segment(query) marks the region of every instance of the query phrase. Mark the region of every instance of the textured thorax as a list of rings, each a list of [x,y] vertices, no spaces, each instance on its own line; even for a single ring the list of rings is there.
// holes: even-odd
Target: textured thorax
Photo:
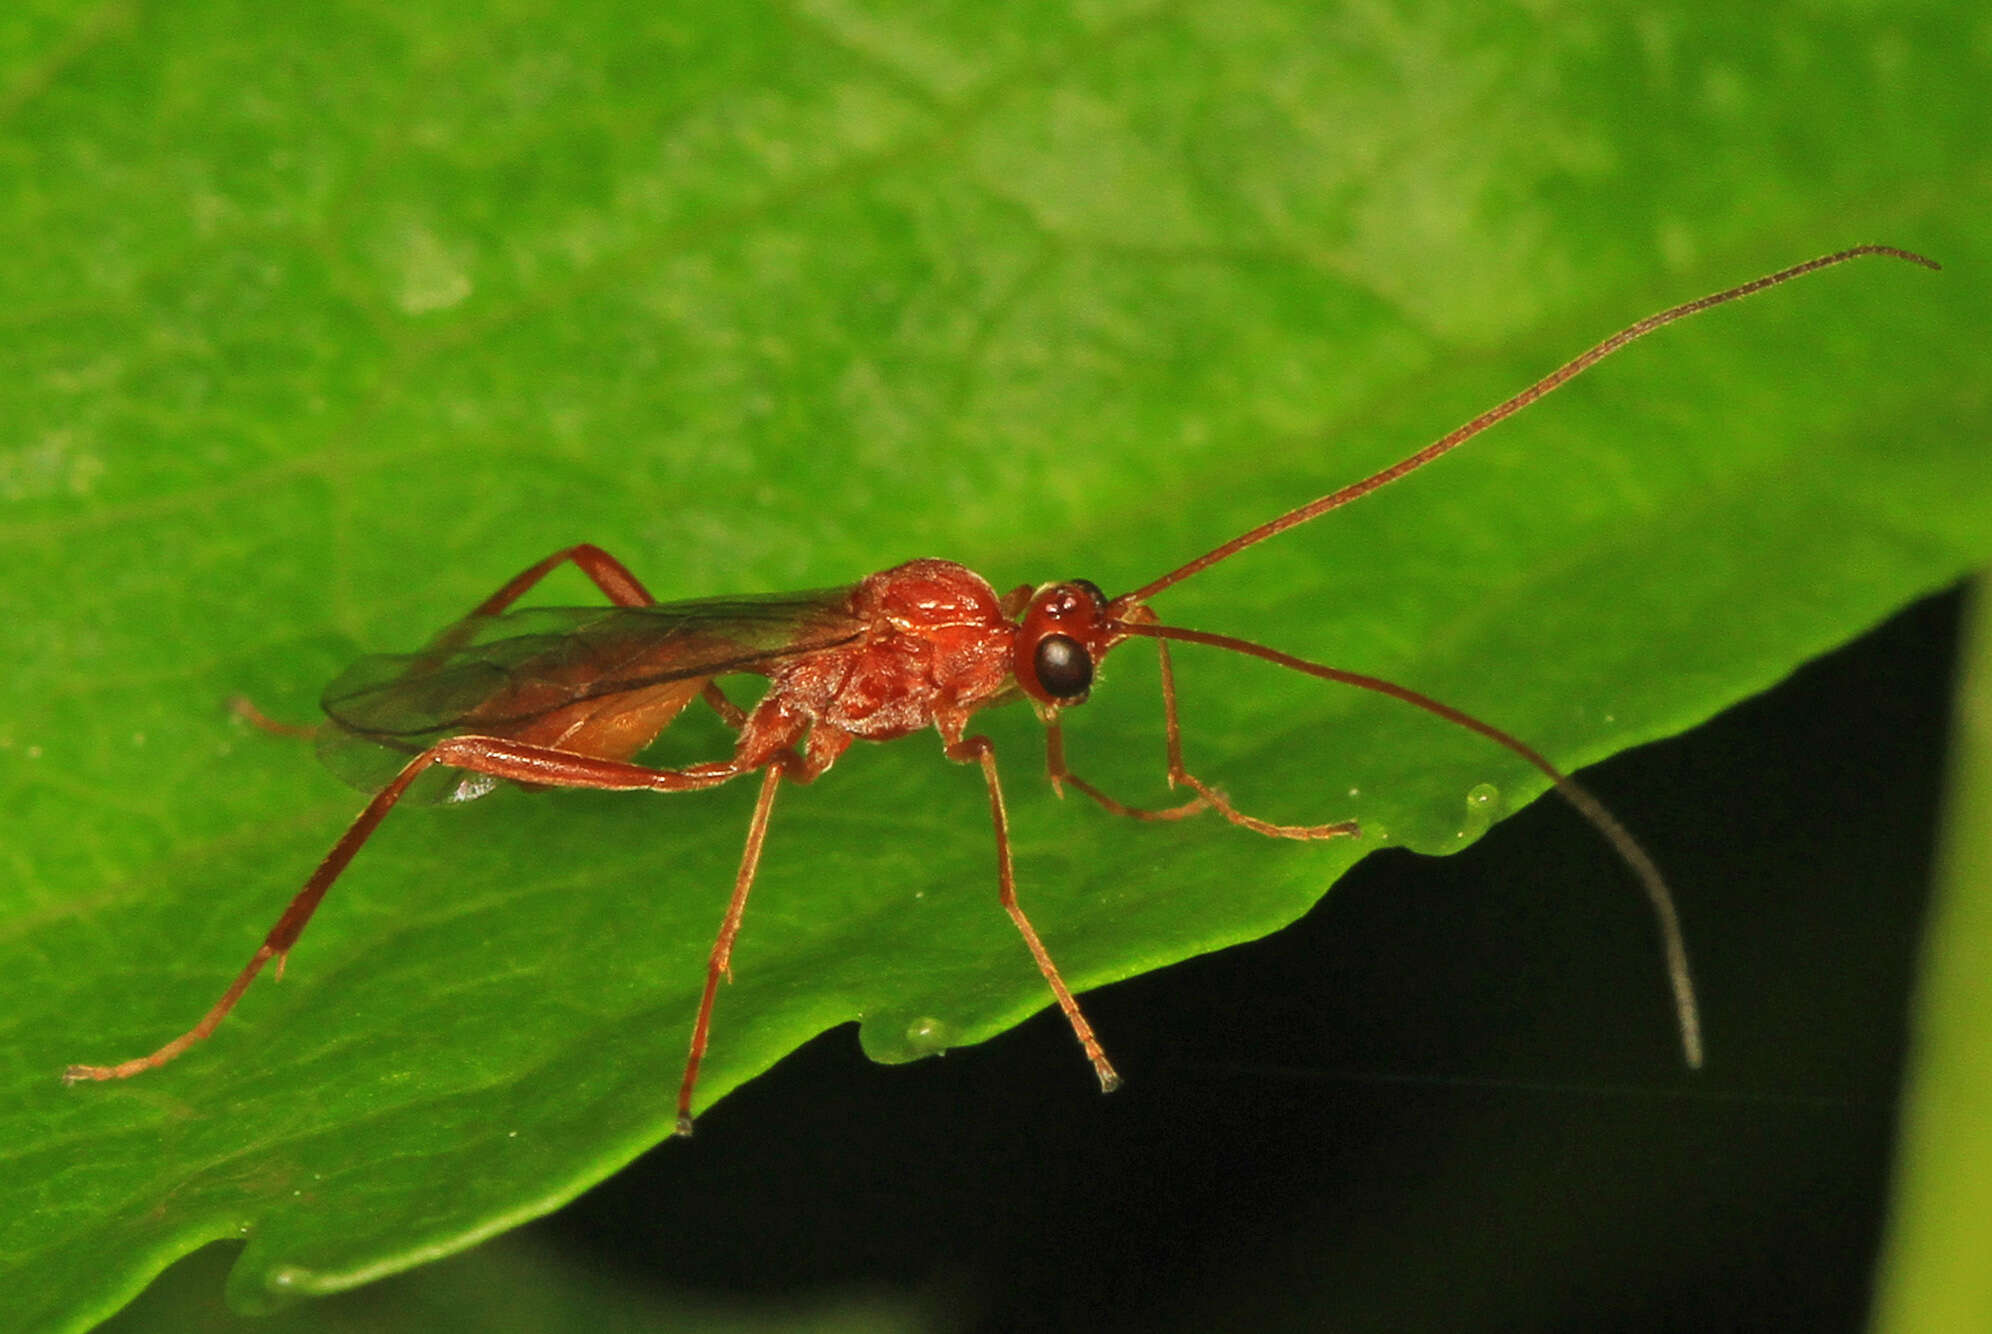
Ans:
[[[958,563],[921,558],[868,577],[852,592],[852,611],[867,627],[862,637],[850,645],[803,659],[776,675],[776,682],[812,720],[867,739],[881,740],[904,735],[932,724],[938,712],[968,712],[1005,694],[1010,686],[1010,657],[1017,627],[1004,616],[996,594],[987,581]]]

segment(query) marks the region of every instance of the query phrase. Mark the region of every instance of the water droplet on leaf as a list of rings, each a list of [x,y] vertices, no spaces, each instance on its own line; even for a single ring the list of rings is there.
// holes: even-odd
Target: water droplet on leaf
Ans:
[[[905,1040],[912,1053],[919,1056],[936,1055],[946,1051],[952,1032],[943,1021],[931,1016],[921,1016],[908,1025],[905,1031]]]

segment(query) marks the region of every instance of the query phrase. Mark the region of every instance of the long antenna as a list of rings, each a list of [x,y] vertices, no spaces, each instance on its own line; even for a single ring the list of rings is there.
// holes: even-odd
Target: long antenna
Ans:
[[[1884,245],[1860,245],[1811,260],[1654,314],[1614,334],[1523,390],[1403,460],[1364,479],[1297,508],[1240,535],[1188,563],[1115,600],[1118,609],[1138,604],[1240,551],[1347,504],[1431,462],[1541,398],[1635,340],[1663,326],[1819,270],[1869,255],[1899,259],[1936,271],[1942,267],[1935,261],[1916,253]]]
[[[1128,633],[1164,640],[1206,645],[1252,656],[1316,677],[1389,696],[1482,735],[1517,755],[1548,777],[1558,792],[1606,839],[1633,871],[1647,897],[1658,925],[1684,1058],[1690,1068],[1699,1069],[1704,1059],[1699,1013],[1679,916],[1671,891],[1651,857],[1600,801],[1532,747],[1489,723],[1431,697],[1392,682],[1306,660],[1237,637],[1148,622],[1128,622],[1119,626]]]

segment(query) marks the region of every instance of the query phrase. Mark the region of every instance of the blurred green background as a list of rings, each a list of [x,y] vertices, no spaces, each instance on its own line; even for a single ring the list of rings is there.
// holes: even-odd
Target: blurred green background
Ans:
[[[1871,263],[1672,332],[1437,470],[1172,595],[1165,614],[1399,678],[1493,717],[1572,765],[1680,730],[1982,563],[1992,548],[1983,285],[1987,245],[1986,20],[1967,6],[1688,7],[1604,16],[1485,6],[539,6],[258,6],[17,4],[0,21],[0,610],[11,666],[0,686],[5,1064],[0,1066],[0,1303],[26,1328],[86,1326],[210,1239],[129,1314],[130,1328],[218,1328],[221,1269],[242,1306],[354,1283],[461,1248],[635,1166],[524,1235],[281,1317],[297,1327],[1015,1326],[1710,1327],[1753,1313],[1811,1329],[1859,1325],[1870,1297],[1939,786],[1956,606],[1919,600],[1865,640],[1691,736],[1616,759],[1593,779],[1678,883],[1708,1010],[1710,1069],[1678,1071],[1648,924],[1613,859],[1566,811],[1534,805],[1458,858],[1372,857],[1292,932],[1091,994],[1087,1004],[1131,1086],[1102,1101],[1055,1015],[977,1047],[1045,1002],[993,899],[978,789],[922,739],[853,754],[816,791],[786,796],[714,1047],[711,1098],[842,1023],[659,1150],[688,1011],[752,794],[684,803],[516,795],[392,821],[274,986],[201,1052],[143,1084],[61,1091],[56,1069],[144,1051],[199,1013],[357,803],[296,747],[243,730],[220,706],[236,690],[294,719],[354,653],[409,647],[535,558],[576,539],[608,545],[666,598],[827,585],[920,553],[968,560],[999,583],[1084,574],[1115,590],[1407,451],[1633,316],[1825,249],[1879,239],[1936,253],[1945,275]],[[1029,716],[989,721],[1006,761],[1027,901],[1071,976],[1098,984],[1271,930],[1305,911],[1359,850],[1274,848],[1203,827],[1127,828],[1044,794]],[[1192,761],[1271,815],[1339,818],[1429,852],[1464,842],[1463,793],[1493,781],[1512,809],[1536,789],[1473,739],[1231,663],[1186,666]],[[1070,733],[1076,765],[1136,801],[1158,792],[1153,666],[1119,660]],[[724,745],[714,726],[669,737],[676,760]]]

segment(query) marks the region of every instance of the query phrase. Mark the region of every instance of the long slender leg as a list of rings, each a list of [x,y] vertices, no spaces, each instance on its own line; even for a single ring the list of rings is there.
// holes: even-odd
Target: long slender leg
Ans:
[[[572,561],[615,606],[634,607],[655,605],[655,598],[628,568],[605,550],[591,544],[579,544],[551,554],[514,577],[471,612],[471,618],[497,616],[564,562]],[[701,696],[729,728],[738,731],[744,722],[746,714],[727,700],[716,684],[708,683]],[[467,636],[474,622],[465,621],[449,628],[429,650],[447,650]],[[272,730],[286,726],[278,723]]]
[[[1210,803],[1201,796],[1176,806],[1158,809],[1134,807],[1120,802],[1078,776],[1066,764],[1060,723],[1055,715],[1046,720],[1047,771],[1049,780],[1055,792],[1062,796],[1064,786],[1068,784],[1113,814],[1144,821],[1159,822],[1175,821],[1198,813],[1210,807]]]
[[[619,560],[593,544],[580,544],[556,552],[520,572],[463,618],[441,632],[423,648],[422,658],[431,662],[440,661],[465,643],[483,620],[500,614],[560,565],[570,561],[594,583],[612,604],[625,607],[648,606],[655,602],[645,587]]]
[[[617,559],[602,549],[591,544],[579,544],[554,553],[521,572],[470,613],[473,617],[498,615],[563,562],[572,561],[614,605],[627,607],[652,605],[655,600],[639,580]]]
[[[581,544],[555,552],[512,578],[462,620],[448,627],[425,648],[428,658],[440,659],[465,642],[476,627],[479,618],[499,615],[563,562],[572,561],[613,604],[626,607],[652,605],[655,601],[646,588],[619,560],[593,544]],[[274,735],[314,738],[322,729],[324,724],[302,725],[286,723],[270,718],[245,697],[238,695],[228,700],[231,710],[250,724]],[[708,685],[705,698],[736,731],[742,715],[718,693],[717,687]]]
[[[263,967],[274,957],[281,975],[283,963],[327,891],[415,779],[436,763],[535,786],[620,790],[686,791],[711,787],[776,760],[770,750],[784,744],[778,737],[745,741],[732,759],[673,770],[661,770],[492,737],[465,736],[447,739],[411,760],[388,785],[375,795],[310,876],[240,974],[197,1025],[150,1055],[110,1066],[71,1065],[64,1074],[65,1082],[121,1079],[162,1066],[214,1031]]]
[[[711,1016],[720,979],[731,980],[730,958],[758,866],[776,793],[788,765],[781,759],[768,764],[750,824],[732,895],[709,957],[707,974],[679,1093],[675,1134],[688,1138],[693,1132],[692,1102],[699,1069],[707,1047]]]
[[[1121,1082],[1074,997],[1017,900],[1006,810],[992,744],[985,736],[960,737],[958,726],[955,735],[947,740],[945,754],[955,762],[979,762],[985,777],[996,838],[1000,901],[1018,929],[1096,1073],[1103,1092],[1115,1090]]]
[[[519,574],[471,612],[471,618],[499,615],[563,562],[572,561],[615,606],[634,607],[654,605],[655,599],[638,578],[619,560],[594,544],[579,544],[551,554]],[[708,683],[701,696],[729,728],[738,731],[745,721],[745,713],[726,699],[716,684]],[[447,651],[468,635],[475,621],[467,620],[449,628],[429,650]]]
[[[701,697],[718,715],[724,724],[735,731],[739,731],[745,723],[747,714],[732,703],[714,682],[708,681],[701,693]]]
[[[1352,820],[1318,825],[1279,825],[1248,815],[1236,809],[1220,792],[1189,772],[1184,764],[1181,732],[1172,664],[1166,643],[1158,640],[1164,708],[1169,780],[1172,786],[1179,783],[1188,786],[1233,824],[1265,836],[1299,840],[1322,840],[1343,836],[1357,836],[1360,831],[1358,822]]]

